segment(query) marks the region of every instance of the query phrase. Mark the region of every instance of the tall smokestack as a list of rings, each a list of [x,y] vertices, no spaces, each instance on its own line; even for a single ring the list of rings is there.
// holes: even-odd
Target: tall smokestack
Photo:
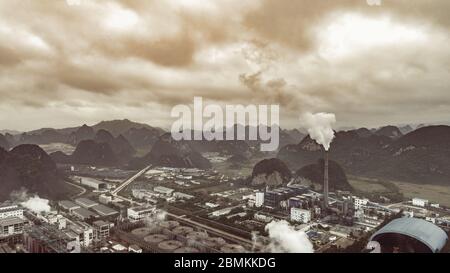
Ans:
[[[327,150],[325,150],[324,165],[324,180],[323,195],[324,207],[328,209],[329,201],[328,197],[329,193],[329,186],[328,168],[329,154]]]

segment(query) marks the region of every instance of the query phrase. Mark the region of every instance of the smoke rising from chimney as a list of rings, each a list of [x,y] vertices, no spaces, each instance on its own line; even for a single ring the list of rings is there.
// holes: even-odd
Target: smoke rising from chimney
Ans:
[[[324,112],[312,114],[308,112],[301,115],[300,120],[302,127],[306,128],[308,132],[310,137],[315,140],[318,144],[322,145],[327,152],[334,137],[334,132],[332,126],[336,121],[335,114],[331,113],[322,113]]]

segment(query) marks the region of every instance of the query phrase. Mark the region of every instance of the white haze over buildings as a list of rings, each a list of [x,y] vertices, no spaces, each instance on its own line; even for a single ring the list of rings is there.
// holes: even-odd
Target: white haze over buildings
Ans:
[[[16,203],[19,203],[24,207],[38,214],[45,212],[50,212],[51,208],[49,204],[49,200],[41,198],[36,194],[29,194],[27,189],[25,188],[20,188],[22,189],[11,192],[10,197],[11,200]]]
[[[313,253],[314,251],[313,246],[309,239],[307,235],[304,231],[296,230],[285,220],[279,221],[273,221],[266,225],[265,229],[269,235],[270,242],[267,248],[268,251],[274,253]]]
[[[301,126],[306,129],[312,139],[313,139],[319,144],[323,146],[326,151],[328,151],[330,147],[332,141],[334,137],[334,133],[333,126],[336,122],[335,114],[331,113],[317,113],[313,114],[308,112],[301,115],[300,120]]]
[[[37,195],[36,195],[32,197],[31,197],[27,200],[21,203],[22,206],[36,213],[41,214],[39,213],[50,212],[51,210],[51,208],[49,204],[49,200],[41,198]]]

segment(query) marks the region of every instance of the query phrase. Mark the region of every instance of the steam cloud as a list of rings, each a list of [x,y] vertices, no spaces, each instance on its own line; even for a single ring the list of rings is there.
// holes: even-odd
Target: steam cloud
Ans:
[[[17,191],[13,191],[10,195],[10,199],[14,202],[19,203],[24,207],[38,214],[45,212],[50,212],[51,208],[49,204],[49,200],[41,198],[37,195],[32,195],[34,196],[29,195],[27,189],[25,188],[21,188],[21,189]]]
[[[313,114],[308,112],[302,115],[300,119],[302,126],[306,128],[311,138],[315,140],[319,144],[323,146],[326,151],[328,151],[331,143],[334,137],[334,132],[332,126],[336,121],[335,114],[331,113],[319,113]]]
[[[285,220],[279,221],[273,221],[266,225],[265,229],[269,234],[270,242],[267,248],[268,251],[274,253],[313,253],[314,251],[313,246],[305,232],[296,230]]]
[[[39,214],[45,212],[50,212],[51,208],[49,204],[49,200],[40,198],[38,195],[35,195],[35,196],[28,199],[28,200],[21,203],[22,206],[34,212]]]

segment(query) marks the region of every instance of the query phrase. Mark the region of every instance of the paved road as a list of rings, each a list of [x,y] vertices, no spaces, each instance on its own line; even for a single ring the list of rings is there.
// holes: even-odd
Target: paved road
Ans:
[[[70,182],[66,181],[65,182],[65,183],[72,186],[77,188],[81,190],[81,192],[72,196],[72,198],[78,197],[86,193],[86,189],[85,188]]]

